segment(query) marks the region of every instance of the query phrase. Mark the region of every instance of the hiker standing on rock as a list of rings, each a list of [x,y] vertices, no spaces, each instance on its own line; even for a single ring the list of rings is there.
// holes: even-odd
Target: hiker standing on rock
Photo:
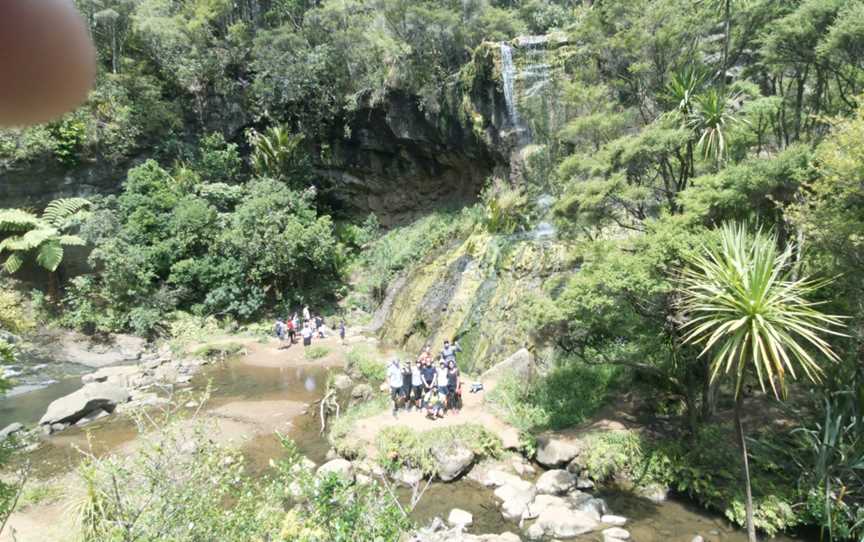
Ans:
[[[452,346],[449,340],[444,340],[444,347],[441,354],[446,364],[452,361],[456,364],[456,354],[462,351],[461,347],[457,341],[453,342]]]
[[[394,358],[388,367],[387,372],[387,377],[391,392],[391,398],[393,402],[393,416],[398,417],[397,413],[399,405],[399,400],[402,392],[403,380],[402,372],[398,359]]]

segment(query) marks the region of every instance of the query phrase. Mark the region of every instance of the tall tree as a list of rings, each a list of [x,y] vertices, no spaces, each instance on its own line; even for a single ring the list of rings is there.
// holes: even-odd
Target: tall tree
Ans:
[[[815,357],[817,353],[831,361],[839,360],[829,343],[820,336],[842,326],[842,317],[823,314],[808,297],[826,282],[793,277],[794,249],[790,244],[780,252],[776,235],[759,230],[752,234],[742,224],[726,223],[719,229],[719,247],[704,247],[701,252],[688,258],[690,264],[681,271],[682,307],[688,318],[683,326],[685,342],[704,347],[699,357],[711,353],[711,380],[721,375],[733,375],[735,388],[735,425],[742,456],[746,502],[746,523],[750,542],[756,541],[749,467],[744,431],[741,419],[744,384],[754,370],[763,392],[766,380],[777,399],[786,396],[786,375],[796,378],[796,365],[812,381],[819,381],[823,371]]]

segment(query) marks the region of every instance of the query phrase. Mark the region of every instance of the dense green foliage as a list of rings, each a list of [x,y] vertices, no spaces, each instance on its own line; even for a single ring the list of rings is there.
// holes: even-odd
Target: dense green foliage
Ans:
[[[168,172],[152,160],[130,170],[121,195],[102,199],[92,217],[81,227],[81,234],[95,247],[89,259],[97,274],[74,278],[65,299],[64,323],[90,330],[131,329],[144,334],[160,329],[166,315],[179,308],[200,315],[217,315],[245,319],[260,315],[263,309],[331,298],[340,278],[342,251],[336,240],[330,216],[317,214],[314,204],[314,191],[297,191],[276,180],[255,177],[242,184],[235,182],[241,163],[235,147],[216,136],[204,139],[194,169],[181,165]]]
[[[567,267],[538,278],[508,306],[509,318],[530,344],[564,361],[526,389],[504,381],[495,404],[525,431],[554,428],[583,421],[624,387],[652,397],[655,412],[681,422],[672,444],[606,440],[615,466],[597,454],[588,468],[600,477],[614,469],[652,472],[651,481],[674,487],[742,522],[743,503],[733,451],[720,446],[736,392],[759,382],[746,371],[734,387],[711,377],[711,357],[685,340],[688,320],[680,271],[705,246],[716,246],[716,226],[732,220],[773,231],[791,275],[836,279],[804,300],[824,303],[824,312],[849,316],[848,336],[826,339],[837,359],[812,342],[804,352],[824,372],[822,384],[796,383],[794,428],[761,432],[750,440],[757,525],[770,533],[804,521],[825,528],[828,538],[861,538],[864,531],[864,484],[861,479],[864,327],[864,108],[858,103],[864,88],[864,4],[859,0],[730,1],[654,0],[270,0],[264,1],[76,0],[96,40],[101,66],[96,87],[85,106],[46,126],[0,132],[0,173],[41,163],[69,175],[100,166],[128,170],[121,194],[95,198],[92,213],[72,234],[88,242],[93,273],[68,282],[59,312],[62,323],[89,331],[132,330],[146,335],[221,320],[251,320],[304,303],[342,302],[345,309],[370,312],[379,306],[394,280],[427,263],[478,228],[513,243],[537,221],[532,202],[542,193],[554,198],[555,239]],[[502,144],[498,171],[515,164],[513,179],[493,181],[475,207],[437,212],[380,235],[379,216],[359,221],[332,205],[318,167],[329,163],[356,116],[367,115],[391,93],[409,97],[431,124],[488,138],[497,112],[475,109],[477,96],[503,104],[499,40],[556,31],[548,84],[517,105],[531,141],[513,161]],[[13,235],[1,247],[32,251],[51,246],[42,261],[57,270],[62,228],[27,245]],[[381,365],[358,349],[349,355],[352,366],[373,383],[383,378]],[[417,435],[388,435],[381,447],[419,443]],[[782,467],[759,447],[782,443]],[[20,263],[14,255],[4,260],[11,271]],[[517,266],[499,272],[531,274]],[[296,521],[315,521],[315,509]],[[348,433],[342,420],[333,431]]]
[[[292,443],[283,438],[284,452],[282,459],[273,462],[271,475],[259,481],[246,475],[243,455],[237,451],[214,443],[207,433],[213,429],[199,420],[181,419],[170,413],[166,418],[149,422],[161,426],[158,437],[146,441],[136,453],[102,458],[91,456],[78,468],[86,489],[80,497],[76,510],[83,532],[83,539],[102,542],[133,540],[166,540],[189,541],[218,539],[228,541],[266,540],[316,542],[365,539],[394,541],[410,524],[398,506],[376,482],[359,486],[334,474],[316,476]],[[299,504],[286,513],[284,504],[291,501]]]

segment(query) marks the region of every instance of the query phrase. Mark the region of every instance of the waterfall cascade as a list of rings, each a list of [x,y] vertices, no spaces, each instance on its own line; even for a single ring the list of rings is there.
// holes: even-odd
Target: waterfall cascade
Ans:
[[[514,127],[519,127],[519,117],[516,102],[515,89],[516,69],[513,61],[512,48],[508,43],[502,41],[501,46],[502,68],[502,75],[504,95],[509,119]]]

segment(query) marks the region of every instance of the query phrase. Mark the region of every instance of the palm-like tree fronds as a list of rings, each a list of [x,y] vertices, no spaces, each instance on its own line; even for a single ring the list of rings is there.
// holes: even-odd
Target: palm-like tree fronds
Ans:
[[[73,215],[90,205],[89,201],[83,198],[65,198],[52,201],[46,207],[42,215],[42,219],[49,224],[55,227],[61,227],[64,221]]]
[[[693,110],[689,117],[688,124],[699,136],[698,144],[705,158],[713,157],[717,162],[726,157],[727,151],[726,141],[727,125],[735,123],[739,121],[735,113],[734,105],[739,97],[735,96],[728,96],[725,92],[712,88],[695,97]]]
[[[682,304],[690,319],[685,326],[685,342],[702,345],[701,356],[713,351],[711,374],[714,379],[720,374],[735,374],[738,394],[748,368],[752,365],[764,392],[766,379],[776,397],[785,393],[786,377],[797,378],[796,368],[800,368],[810,380],[819,381],[823,372],[814,355],[818,353],[832,361],[839,359],[822,335],[838,333],[834,329],[842,326],[842,317],[820,313],[817,303],[807,300],[808,296],[826,282],[806,279],[792,279],[789,272],[794,258],[791,245],[782,251],[778,250],[776,235],[759,230],[751,236],[743,225],[725,224],[720,231],[720,247],[716,250],[706,249],[691,259],[690,264],[682,273],[681,282],[684,287]]]
[[[684,70],[674,73],[665,88],[665,98],[671,103],[675,104],[675,110],[686,118],[691,114],[694,100],[700,88],[706,79],[706,75],[704,71],[693,68],[685,68]]]
[[[64,255],[64,246],[81,246],[85,244],[84,240],[75,235],[65,234],[61,231],[68,226],[67,221],[90,204],[88,200],[81,198],[68,198],[52,201],[46,208],[41,217],[19,209],[10,209],[0,210],[0,234],[6,233],[7,237],[0,242],[0,254],[9,253],[3,264],[3,269],[10,274],[18,271],[23,264],[25,254],[33,253],[37,264],[53,273],[59,267]]]
[[[2,209],[0,212],[0,232],[15,232],[26,231],[39,226],[40,220],[36,215],[20,209]]]

